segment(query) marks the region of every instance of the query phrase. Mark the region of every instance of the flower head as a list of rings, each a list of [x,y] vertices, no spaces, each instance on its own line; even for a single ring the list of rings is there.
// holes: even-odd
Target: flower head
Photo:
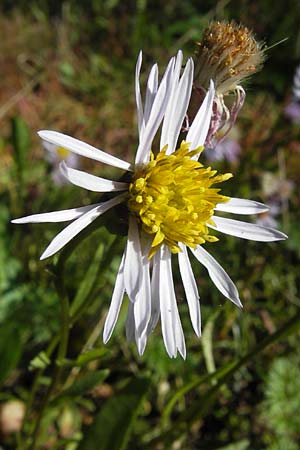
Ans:
[[[252,32],[244,26],[233,21],[214,21],[204,30],[202,38],[198,44],[195,56],[195,67],[193,93],[188,113],[189,119],[193,118],[209,87],[210,80],[214,81],[216,93],[211,126],[206,141],[206,146],[213,147],[228,134],[235,122],[238,114],[243,105],[245,98],[245,92],[240,83],[259,70],[262,66],[264,59],[263,45],[255,40]],[[230,106],[226,106],[224,98],[230,94],[232,100]]]
[[[227,95],[232,91],[236,90],[237,86],[244,80],[260,69],[263,63],[264,55],[261,44],[256,41],[251,31],[246,27],[233,21],[229,22],[225,21],[212,22],[205,30],[201,41],[197,44],[196,61],[194,80],[196,86],[208,89],[210,80],[214,81],[217,94]]]
[[[285,234],[271,228],[220,217],[215,212],[254,214],[268,210],[266,206],[257,202],[223,196],[215,185],[228,179],[232,174],[219,175],[209,167],[204,167],[198,160],[209,130],[214,98],[214,87],[212,82],[186,136],[186,142],[177,143],[190,100],[193,81],[193,61],[189,59],[182,73],[182,54],[180,50],[176,57],[171,59],[159,84],[158,69],[155,64],[149,73],[144,104],[142,100],[139,81],[142,58],[140,53],[137,63],[135,83],[139,136],[139,142],[134,163],[130,163],[119,159],[76,139],[54,131],[39,131],[41,138],[55,145],[61,146],[72,152],[113,166],[130,173],[130,182],[111,181],[69,167],[61,162],[61,172],[69,182],[86,189],[98,192],[121,192],[108,201],[88,206],[68,210],[35,215],[15,220],[14,223],[74,221],[54,238],[41,257],[46,258],[57,252],[82,230],[103,213],[122,202],[128,207],[128,238],[117,275],[111,303],[104,327],[103,340],[108,341],[115,327],[125,292],[129,296],[126,332],[128,340],[135,340],[140,354],[144,351],[149,336],[160,318],[163,337],[166,349],[170,357],[175,357],[178,351],[184,358],[186,353],[184,336],[177,306],[172,273],[172,254],[177,254],[180,272],[189,308],[192,325],[197,335],[201,336],[201,319],[198,289],[192,270],[188,254],[188,249],[207,270],[211,279],[220,292],[240,307],[241,303],[237,289],[231,279],[219,264],[204,248],[205,242],[213,242],[218,239],[210,234],[212,230],[246,239],[261,241],[273,241],[285,239]],[[161,125],[159,149],[153,148],[153,141]]]
[[[209,234],[208,224],[213,224],[211,217],[217,204],[227,202],[229,198],[219,194],[219,189],[213,188],[214,184],[222,182],[230,178],[232,174],[218,175],[210,167],[206,168],[198,161],[192,158],[198,154],[200,150],[189,151],[189,144],[182,141],[179,149],[175,150],[171,155],[166,155],[166,146],[159,152],[156,158],[151,153],[151,159],[149,163],[136,170],[129,188],[129,196],[128,205],[129,211],[135,214],[143,231],[152,237],[150,256],[153,256],[162,244],[166,244],[173,254],[181,251],[179,243],[195,248],[201,243],[218,241],[216,237]]]

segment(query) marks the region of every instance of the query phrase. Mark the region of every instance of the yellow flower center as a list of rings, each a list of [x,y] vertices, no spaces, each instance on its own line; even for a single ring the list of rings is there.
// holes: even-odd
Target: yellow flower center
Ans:
[[[61,146],[57,147],[56,151],[59,158],[62,159],[66,158],[69,154],[70,153],[69,150],[68,150],[63,147],[59,147]]]
[[[152,153],[150,162],[136,171],[129,188],[128,209],[137,216],[143,230],[150,235],[154,235],[149,256],[152,257],[164,242],[174,254],[180,251],[178,243],[182,243],[193,248],[206,241],[213,242],[218,240],[215,236],[209,235],[207,224],[214,224],[211,218],[216,204],[226,202],[229,198],[219,194],[220,189],[212,188],[214,184],[227,180],[232,177],[232,174],[217,175],[217,172],[209,167],[205,168],[201,163],[191,158],[202,151],[201,147],[189,152],[189,144],[182,140],[180,148],[170,155],[166,155],[166,146],[159,152],[156,159]]]

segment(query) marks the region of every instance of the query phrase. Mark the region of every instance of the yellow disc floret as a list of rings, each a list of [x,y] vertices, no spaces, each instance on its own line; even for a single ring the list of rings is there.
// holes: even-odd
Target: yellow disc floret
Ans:
[[[60,159],[63,159],[67,157],[70,153],[71,152],[63,147],[59,146],[58,146],[56,150],[57,154]]]
[[[137,216],[144,232],[153,236],[150,253],[150,258],[157,251],[162,243],[166,244],[174,254],[180,251],[178,243],[182,243],[193,248],[206,241],[214,242],[219,239],[209,234],[208,224],[214,224],[211,218],[216,204],[226,202],[229,198],[219,194],[220,189],[212,188],[214,184],[227,180],[233,176],[229,173],[218,176],[216,171],[205,167],[193,157],[202,151],[202,147],[189,152],[189,144],[182,141],[180,148],[170,155],[166,155],[166,146],[159,152],[156,159],[152,153],[150,162],[136,171],[129,188],[128,209]]]

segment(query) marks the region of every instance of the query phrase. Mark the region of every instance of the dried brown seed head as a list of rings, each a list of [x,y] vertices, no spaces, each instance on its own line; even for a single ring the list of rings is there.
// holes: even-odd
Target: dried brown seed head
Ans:
[[[236,88],[243,80],[259,70],[262,66],[264,59],[264,53],[263,44],[257,42],[249,29],[235,22],[217,21],[210,24],[208,28],[204,31],[202,39],[197,45],[195,61],[195,68],[194,83],[196,87],[201,88],[208,89],[209,85],[210,79],[214,81],[217,93],[225,95]]]

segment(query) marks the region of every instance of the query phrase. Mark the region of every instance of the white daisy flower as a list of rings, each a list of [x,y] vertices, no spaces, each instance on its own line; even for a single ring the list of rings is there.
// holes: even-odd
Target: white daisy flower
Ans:
[[[163,337],[166,349],[170,357],[176,357],[178,351],[184,359],[186,355],[185,341],[177,306],[172,273],[172,255],[177,254],[180,272],[190,313],[191,322],[197,336],[201,336],[201,316],[198,290],[189,259],[188,250],[206,268],[211,279],[220,292],[237,306],[242,307],[236,286],[222,267],[204,248],[204,243],[219,240],[210,231],[214,230],[241,238],[265,242],[285,239],[286,235],[276,230],[250,223],[220,217],[214,213],[223,212],[237,214],[257,214],[267,210],[267,206],[254,201],[222,196],[213,185],[231,178],[231,174],[219,175],[209,167],[205,167],[197,160],[209,130],[214,98],[214,87],[212,82],[207,94],[188,131],[185,142],[177,143],[190,99],[193,81],[193,61],[189,58],[182,73],[182,51],[171,59],[159,84],[156,63],[149,73],[144,104],[141,96],[139,78],[142,60],[141,52],[137,60],[135,83],[139,138],[139,142],[134,162],[130,163],[117,158],[76,139],[54,131],[42,131],[38,133],[43,140],[78,154],[129,172],[131,179],[129,183],[112,181],[70,168],[63,162],[60,167],[63,175],[73,184],[92,191],[101,192],[120,192],[113,199],[97,204],[67,210],[34,215],[14,220],[13,223],[73,221],[54,238],[42,255],[41,259],[52,256],[99,216],[111,208],[123,202],[128,207],[128,238],[117,275],[111,302],[104,328],[103,336],[104,344],[110,339],[116,323],[125,292],[129,298],[128,315],[126,325],[126,334],[129,341],[135,340],[139,354],[143,354],[149,336],[160,318]],[[154,138],[162,124],[159,151],[151,151]]]

